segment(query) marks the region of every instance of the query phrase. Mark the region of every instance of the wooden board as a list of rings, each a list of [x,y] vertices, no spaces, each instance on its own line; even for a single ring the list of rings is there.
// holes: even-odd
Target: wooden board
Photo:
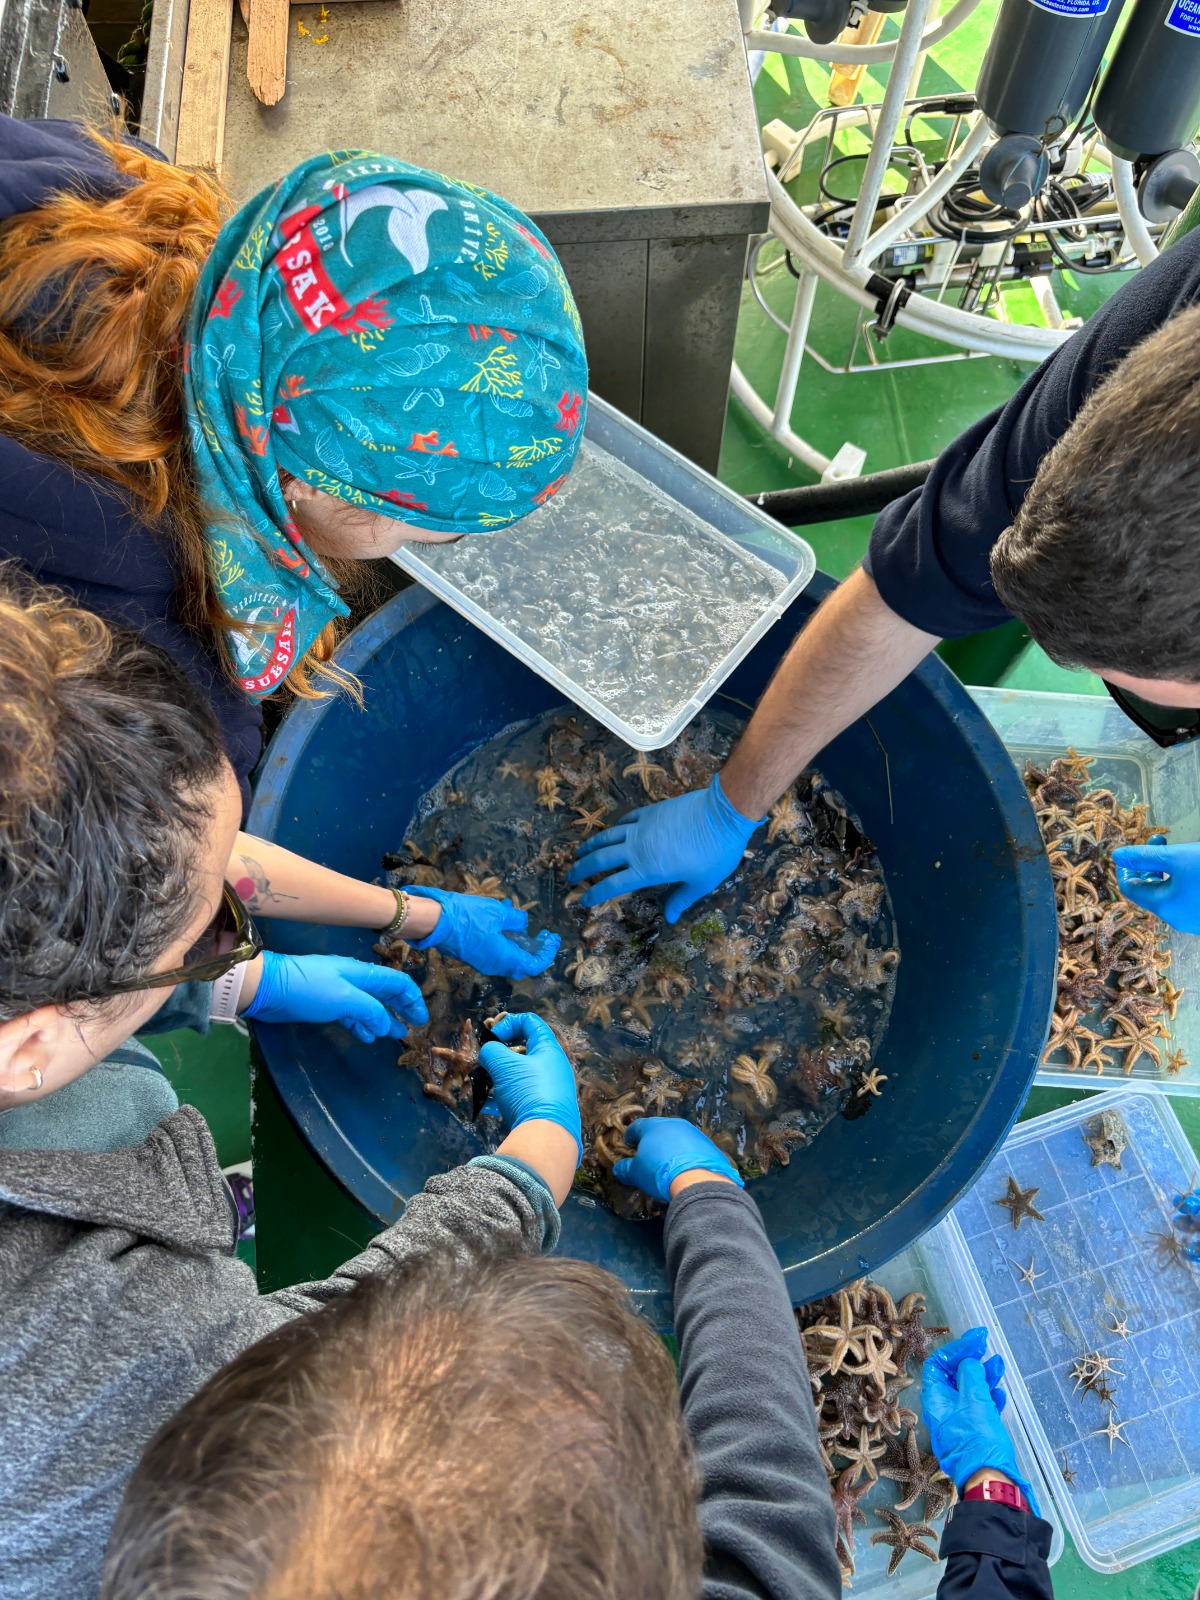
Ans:
[[[178,165],[202,167],[219,173],[223,155],[225,115],[231,45],[233,0],[191,0],[188,23],[175,159]]]
[[[252,91],[261,104],[272,106],[278,103],[285,92],[289,18],[289,0],[249,0],[247,76]]]
[[[832,106],[849,106],[857,95],[861,81],[867,69],[865,64],[854,65],[833,63],[831,70],[829,101]],[[866,45],[876,42],[886,20],[885,14],[869,11],[860,23],[847,27],[839,37],[838,43],[858,45]]]

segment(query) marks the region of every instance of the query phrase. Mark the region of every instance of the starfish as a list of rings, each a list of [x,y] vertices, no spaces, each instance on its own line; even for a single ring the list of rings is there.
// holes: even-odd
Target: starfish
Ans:
[[[802,809],[797,806],[793,792],[789,789],[769,810],[768,843],[773,843],[780,833],[794,842],[799,843],[807,820]]]
[[[1060,1469],[1063,1482],[1068,1486],[1073,1485],[1076,1477],[1075,1471],[1071,1468],[1065,1455],[1064,1454]]]
[[[1154,1246],[1155,1259],[1161,1272],[1172,1266],[1186,1267],[1188,1257],[1184,1245],[1173,1231],[1160,1231],[1146,1236]]]
[[[777,1121],[770,1123],[759,1135],[757,1148],[760,1165],[764,1174],[770,1171],[773,1165],[789,1166],[791,1147],[803,1143],[807,1137],[803,1129],[784,1125]]]
[[[1111,1334],[1119,1336],[1127,1340],[1130,1336],[1130,1330],[1128,1324],[1128,1318],[1117,1318],[1115,1314],[1112,1314],[1113,1326],[1108,1330]]]
[[[910,1509],[920,1497],[928,1497],[932,1489],[936,1500],[941,1490],[937,1483],[940,1478],[953,1494],[953,1486],[941,1469],[933,1454],[922,1454],[915,1433],[910,1429],[904,1437],[899,1456],[893,1456],[879,1468],[881,1476],[895,1481],[905,1497],[895,1502],[895,1510],[900,1511]]]
[[[561,802],[558,795],[558,775],[553,765],[549,764],[533,773],[537,783],[538,794],[537,798],[538,804],[553,813],[555,809]]]
[[[893,1576],[906,1554],[912,1549],[935,1563],[939,1560],[936,1550],[922,1541],[936,1537],[934,1530],[925,1523],[906,1524],[896,1512],[890,1509],[876,1509],[875,1514],[888,1524],[888,1530],[871,1535],[871,1545],[884,1544],[893,1547],[887,1570],[887,1577]]]
[[[818,1323],[808,1330],[809,1334],[820,1339],[831,1341],[833,1345],[830,1360],[830,1373],[834,1376],[851,1353],[861,1359],[865,1354],[861,1337],[866,1330],[856,1325],[855,1314],[850,1298],[843,1292],[839,1294],[839,1320],[836,1325],[825,1322]]]
[[[1179,1075],[1183,1067],[1189,1065],[1189,1061],[1184,1055],[1182,1049],[1178,1049],[1168,1055],[1163,1063],[1164,1069],[1168,1075]]]
[[[1103,1436],[1108,1437],[1111,1456],[1115,1442],[1119,1441],[1129,1446],[1129,1441],[1124,1438],[1121,1430],[1129,1425],[1129,1421],[1117,1422],[1114,1414],[1110,1414],[1107,1424],[1103,1429],[1095,1430],[1088,1437]]]
[[[448,1078],[462,1080],[468,1077],[478,1063],[479,1042],[472,1022],[467,1018],[460,1023],[455,1042],[452,1046],[432,1047],[431,1054],[446,1063],[444,1075]]]
[[[494,875],[479,875],[466,869],[461,869],[463,892],[469,895],[502,900],[508,897],[501,879]]]
[[[837,1537],[844,1548],[846,1560],[852,1572],[853,1530],[855,1521],[866,1524],[866,1514],[860,1509],[858,1501],[870,1491],[871,1479],[860,1488],[855,1488],[859,1478],[853,1467],[848,1467],[831,1479],[830,1489],[834,1512]]]
[[[666,779],[666,771],[662,766],[649,762],[645,752],[639,752],[636,758],[632,764],[623,769],[622,776],[629,776],[635,773],[641,780],[644,790],[647,794],[651,794],[651,775],[659,774]]]
[[[1064,1013],[1056,1011],[1052,1018],[1050,1034],[1042,1055],[1043,1062],[1047,1062],[1060,1050],[1068,1055],[1067,1069],[1073,1071],[1079,1068],[1082,1054],[1081,1046],[1075,1034],[1079,1018],[1078,1010],[1071,1009]]]
[[[1040,1273],[1034,1272],[1035,1258],[1032,1254],[1028,1268],[1022,1267],[1014,1258],[1009,1258],[1013,1265],[1017,1266],[1019,1275],[1023,1283],[1029,1287],[1035,1297],[1037,1297],[1036,1280],[1043,1276],[1048,1275],[1044,1272]]]
[[[636,1020],[648,1030],[652,1030],[655,1024],[650,1012],[650,1007],[664,1005],[664,1001],[645,992],[641,980],[632,995],[627,998],[627,1003],[621,1007],[621,1017],[626,1020]]]
[[[898,1369],[893,1359],[893,1343],[881,1334],[878,1329],[868,1325],[861,1329],[863,1356],[861,1362],[853,1366],[847,1365],[847,1370],[864,1379],[872,1379],[879,1395],[886,1395],[888,1377],[898,1376]]]
[[[1109,1055],[1112,1050],[1122,1046],[1087,1029],[1079,1029],[1078,1033],[1087,1043],[1087,1048],[1080,1062],[1080,1070],[1086,1070],[1094,1064],[1096,1075],[1100,1075],[1110,1063]],[[1128,1074],[1128,1064],[1125,1069]]]
[[[945,1326],[926,1326],[923,1321],[925,1306],[923,1296],[918,1293],[911,1293],[904,1297],[889,1320],[887,1332],[894,1344],[893,1357],[901,1371],[913,1363],[923,1364],[937,1341],[947,1336],[951,1330]]]
[[[730,1069],[730,1077],[736,1081],[747,1085],[760,1104],[767,1109],[774,1105],[778,1094],[778,1088],[770,1073],[770,1069],[779,1053],[779,1046],[768,1046],[761,1050],[756,1058],[746,1054],[737,1055]]]
[[[579,989],[599,987],[609,975],[609,963],[603,957],[586,953],[582,947],[577,947],[574,960],[564,968],[567,975],[574,974],[575,987]]]
[[[595,1022],[605,1029],[612,1026],[612,1007],[615,1002],[615,996],[605,993],[594,993],[590,998],[582,1019],[585,1024]]]
[[[604,818],[609,808],[608,800],[603,800],[595,809],[590,810],[582,806],[575,806],[571,808],[577,813],[577,820],[572,823],[572,828],[583,828],[585,838],[605,827]]]
[[[509,760],[505,760],[499,764],[496,770],[497,778],[521,778],[529,776],[529,770]]]
[[[1167,979],[1163,979],[1161,994],[1162,1004],[1171,1020],[1175,1019],[1179,1002],[1183,995],[1185,990],[1174,988]]]
[[[887,1447],[883,1441],[872,1442],[869,1428],[865,1423],[860,1426],[857,1444],[841,1444],[834,1452],[848,1461],[850,1465],[846,1470],[853,1473],[852,1483],[857,1483],[864,1471],[869,1482],[877,1481],[878,1473],[875,1462],[884,1456]]]
[[[1127,1053],[1123,1070],[1127,1077],[1133,1068],[1142,1055],[1148,1055],[1156,1067],[1162,1066],[1161,1052],[1153,1040],[1159,1036],[1156,1029],[1140,1026],[1127,1017],[1118,1014],[1113,1020],[1113,1025],[1118,1034],[1123,1034],[1124,1038],[1113,1038],[1114,1047],[1125,1049]]]
[[[1032,1204],[1032,1198],[1039,1190],[1036,1186],[1026,1190],[1020,1189],[1013,1177],[1009,1176],[1007,1180],[1008,1188],[1006,1195],[993,1203],[1010,1210],[1013,1230],[1017,1230],[1022,1220],[1027,1217],[1032,1220],[1045,1220],[1043,1216]]]
[[[643,1065],[642,1074],[646,1081],[643,1091],[644,1104],[648,1112],[657,1115],[673,1114],[669,1108],[683,1099],[683,1090],[677,1087],[660,1061]]]
[[[874,1096],[880,1096],[882,1092],[881,1085],[888,1080],[888,1075],[882,1074],[873,1066],[869,1073],[864,1074],[859,1084],[856,1093],[861,1094],[870,1094]]]

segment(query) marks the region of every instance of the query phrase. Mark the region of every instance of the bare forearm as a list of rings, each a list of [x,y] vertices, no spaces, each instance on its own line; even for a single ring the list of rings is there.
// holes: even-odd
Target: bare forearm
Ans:
[[[383,930],[396,916],[396,898],[389,888],[348,877],[310,861],[268,841],[239,832],[228,868],[228,878],[252,912],[285,920]],[[441,910],[435,900],[412,897],[404,934],[415,939],[426,937],[436,926]]]
[[[721,784],[730,801],[745,817],[761,817],[827,743],[892,691],[939,641],[904,621],[884,603],[870,578],[860,567],[826,600],[787,653],[721,775]]]

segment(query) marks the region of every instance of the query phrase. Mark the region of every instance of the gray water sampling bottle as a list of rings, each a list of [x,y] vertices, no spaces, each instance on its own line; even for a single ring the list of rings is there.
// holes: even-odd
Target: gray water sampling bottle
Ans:
[[[1067,132],[1082,109],[1121,10],[1124,0],[1003,0],[978,77],[976,98],[990,126],[1000,137],[981,163],[981,184],[989,199],[1018,211],[1039,189],[1047,170],[1046,147]]]
[[[1128,23],[1098,90],[1093,108],[1095,120],[1111,153],[1130,160],[1178,149],[1187,143],[1200,121],[1200,0],[1136,0]]]

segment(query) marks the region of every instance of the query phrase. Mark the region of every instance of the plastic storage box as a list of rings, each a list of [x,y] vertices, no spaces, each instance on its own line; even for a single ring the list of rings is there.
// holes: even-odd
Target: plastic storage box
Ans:
[[[1122,804],[1148,803],[1150,822],[1161,824],[1172,842],[1193,842],[1200,838],[1200,740],[1164,750],[1142,733],[1107,696],[1070,695],[971,687],[969,691],[1000,736],[1022,773],[1028,758],[1040,766],[1072,747],[1081,755],[1097,757],[1091,771],[1094,782],[1112,790]],[[1174,1020],[1163,1018],[1172,1036],[1163,1042],[1163,1056],[1181,1047],[1190,1064],[1173,1077],[1143,1056],[1127,1079],[1115,1061],[1099,1078],[1051,1064],[1039,1067],[1035,1082],[1077,1088],[1161,1089],[1171,1094],[1200,1096],[1200,936],[1166,930],[1173,961],[1168,976],[1185,994]]]
[[[926,1298],[925,1324],[949,1326],[954,1337],[980,1322],[978,1296],[965,1291],[960,1261],[934,1230],[870,1276],[889,1290],[897,1302],[906,1294],[920,1291]],[[932,1600],[946,1568],[913,1552],[907,1553],[893,1577],[885,1575],[892,1549],[885,1545],[871,1546],[869,1537],[887,1526],[874,1512],[877,1507],[891,1507],[902,1495],[893,1481],[881,1478],[860,1504],[867,1514],[867,1525],[856,1524],[854,1551],[856,1570],[849,1593],[857,1600],[877,1596],[887,1600]],[[1053,1527],[1049,1563],[1057,1562],[1064,1546],[1063,1532],[1034,1451],[1012,1407],[1008,1407],[1005,1416],[1021,1470],[1028,1476],[1041,1510]],[[918,1369],[915,1383],[902,1393],[901,1404],[921,1415],[921,1381]],[[900,1514],[909,1522],[918,1521],[919,1504]],[[923,1451],[929,1450],[928,1434],[922,1422],[918,1435]],[[925,1541],[937,1548],[945,1519],[934,1524],[936,1538]]]
[[[808,544],[593,395],[581,454],[558,494],[524,519],[506,527],[504,499],[496,498],[493,531],[452,544],[403,546],[391,559],[635,749],[656,750],[671,742],[811,580],[816,560]],[[502,471],[492,472],[497,496],[507,488]]]
[[[1049,1481],[1060,1515],[1083,1560],[1099,1572],[1115,1572],[1194,1539],[1200,1532],[1200,1267],[1162,1260],[1156,1253],[1156,1237],[1174,1238],[1171,1219],[1175,1197],[1192,1186],[1197,1162],[1168,1101],[1158,1094],[1107,1093],[1020,1124],[966,1196],[930,1236],[931,1249],[943,1248],[1007,1362],[1007,1387]],[[1095,1395],[1076,1389],[1068,1373],[1077,1359],[1096,1350],[1115,1359],[1112,1409]],[[1085,1137],[1105,1110],[1117,1113],[1128,1137],[1119,1168],[1093,1164]],[[1014,1232],[1009,1211],[996,1204],[1011,1177],[1022,1190],[1037,1188],[1032,1201],[1044,1220],[1024,1220]],[[1122,1426],[1123,1442],[1111,1441],[1101,1432],[1111,1414]],[[1037,1275],[1032,1288],[1019,1275],[1023,1267]],[[1114,1330],[1120,1320],[1129,1326],[1127,1338]]]

